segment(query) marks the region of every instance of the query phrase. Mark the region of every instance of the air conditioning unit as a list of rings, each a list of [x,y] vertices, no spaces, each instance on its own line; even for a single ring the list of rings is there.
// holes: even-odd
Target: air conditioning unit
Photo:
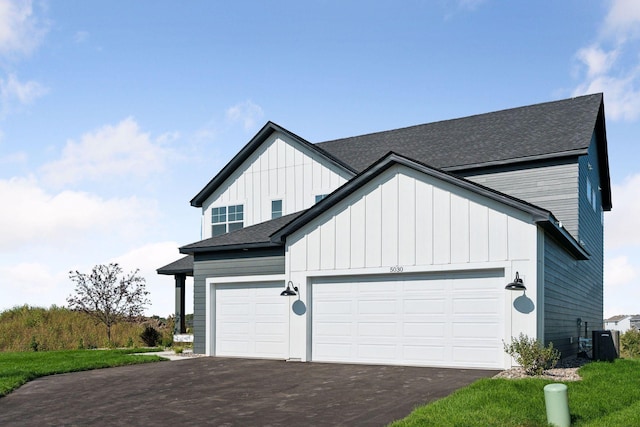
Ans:
[[[619,357],[619,331],[611,330],[594,330],[592,333],[593,360],[598,361],[612,361]]]

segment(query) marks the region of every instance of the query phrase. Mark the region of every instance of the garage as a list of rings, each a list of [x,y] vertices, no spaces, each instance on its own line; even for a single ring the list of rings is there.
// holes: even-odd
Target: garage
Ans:
[[[215,285],[215,355],[220,356],[284,359],[288,357],[289,343],[289,321],[288,300],[279,296],[283,286],[281,282],[261,283],[221,284]]]
[[[502,340],[505,334],[504,270],[491,270],[460,273],[380,276],[316,279],[312,285],[312,360],[328,362],[455,367],[502,368],[504,356]]]

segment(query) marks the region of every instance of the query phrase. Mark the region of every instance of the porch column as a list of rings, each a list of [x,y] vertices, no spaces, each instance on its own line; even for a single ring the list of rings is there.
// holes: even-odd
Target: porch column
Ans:
[[[174,274],[175,280],[175,317],[174,334],[182,334],[186,333],[185,316],[185,290],[186,274]]]

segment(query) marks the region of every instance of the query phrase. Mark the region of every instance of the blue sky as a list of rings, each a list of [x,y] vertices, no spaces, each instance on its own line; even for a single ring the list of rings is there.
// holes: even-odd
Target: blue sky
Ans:
[[[0,310],[23,304],[43,306],[62,305],[73,289],[68,270],[88,271],[95,264],[117,261],[127,270],[140,268],[152,295],[148,314],[168,315],[173,312],[173,278],[155,275],[155,269],[179,257],[177,247],[200,239],[199,209],[189,207],[190,200],[269,119],[310,141],[316,142],[604,91],[614,209],[605,215],[605,315],[640,313],[640,288],[636,286],[640,273],[640,167],[636,161],[640,155],[640,2],[629,0],[586,0],[507,2],[494,0],[250,2],[178,1],[0,1]]]

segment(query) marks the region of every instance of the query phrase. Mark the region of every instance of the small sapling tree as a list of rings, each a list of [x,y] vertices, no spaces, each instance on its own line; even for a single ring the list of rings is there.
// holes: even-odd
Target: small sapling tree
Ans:
[[[90,274],[85,274],[78,271],[70,271],[69,277],[76,285],[74,295],[70,295],[67,299],[70,309],[82,311],[92,316],[99,322],[105,325],[109,343],[111,343],[111,327],[120,321],[134,318],[143,314],[144,309],[150,302],[147,298],[145,279],[138,274],[139,269],[124,275],[122,268],[116,263],[111,263],[107,265],[95,265]]]

